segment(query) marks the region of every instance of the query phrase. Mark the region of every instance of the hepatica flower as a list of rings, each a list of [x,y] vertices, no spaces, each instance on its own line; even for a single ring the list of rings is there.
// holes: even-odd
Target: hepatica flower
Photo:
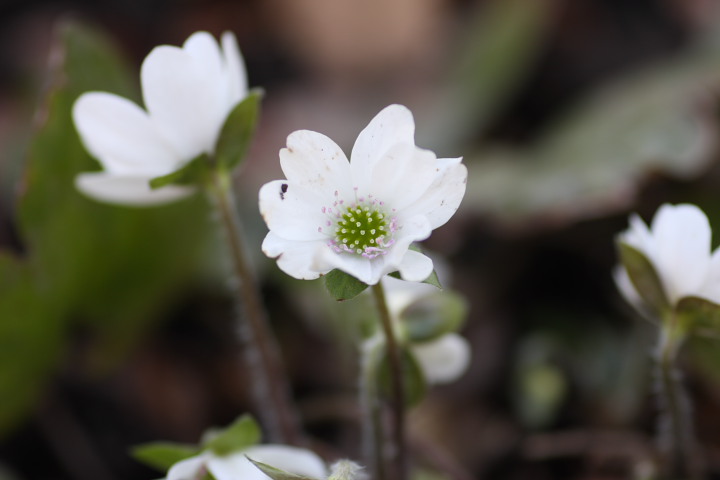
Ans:
[[[89,92],[80,96],[73,107],[73,119],[85,147],[103,166],[103,172],[82,173],[76,179],[77,188],[87,195],[101,201],[129,205],[150,205],[170,202],[192,193],[192,188],[173,185],[154,190],[149,187],[150,179],[171,173],[202,153],[212,154],[220,131],[226,118],[235,105],[247,95],[247,82],[243,63],[234,35],[228,32],[223,34],[220,45],[208,32],[197,32],[188,38],[182,47],[164,45],[154,48],[143,62],[141,69],[142,92],[145,109],[122,97],[104,92]]]
[[[627,300],[641,311],[649,310],[656,312],[675,308],[683,298],[698,297],[720,305],[720,250],[711,251],[711,230],[707,217],[698,207],[689,204],[673,205],[665,204],[657,211],[650,228],[636,215],[630,216],[630,227],[618,237],[618,243],[627,245],[642,255],[653,268],[660,288],[653,288],[653,282],[649,274],[631,257],[624,258],[624,263],[615,272],[616,283]]]
[[[299,448],[282,445],[259,445],[226,455],[219,455],[208,452],[180,461],[170,468],[166,480],[195,480],[205,478],[205,473],[210,473],[215,480],[267,480],[270,478],[254,465],[248,459],[267,464],[290,473],[306,477],[321,479],[326,477],[327,469],[323,461],[311,451]]]
[[[418,148],[414,142],[414,122],[411,112],[404,106],[391,105],[380,112],[358,136],[349,161],[341,149],[329,138],[319,133],[303,130],[292,133],[287,140],[287,147],[280,151],[281,167],[287,179],[266,183],[259,192],[260,211],[270,230],[262,245],[263,252],[277,260],[280,269],[297,279],[314,279],[334,269],[339,269],[370,285],[377,284],[384,275],[398,271],[404,280],[423,281],[432,273],[432,261],[424,255],[409,248],[412,243],[426,239],[434,229],[444,225],[456,211],[465,192],[467,171],[460,158],[438,159],[433,152]]]

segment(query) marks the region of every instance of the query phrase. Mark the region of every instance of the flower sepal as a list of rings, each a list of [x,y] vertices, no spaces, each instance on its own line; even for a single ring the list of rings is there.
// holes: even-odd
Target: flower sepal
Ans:
[[[130,452],[133,458],[147,466],[163,471],[167,470],[175,464],[181,461],[195,456],[199,454],[201,450],[198,446],[169,442],[151,442],[146,444],[138,445],[132,448]]]
[[[467,303],[461,295],[449,291],[432,293],[419,298],[403,309],[398,315],[407,340],[413,343],[419,343],[432,342],[447,334],[457,332],[462,326],[467,315]]]
[[[208,429],[204,434],[200,445],[191,445],[169,442],[152,442],[132,447],[131,454],[135,459],[148,466],[161,470],[167,470],[178,462],[195,456],[204,451],[209,451],[218,456],[223,456],[247,449],[259,443],[261,439],[260,429],[256,421],[249,415],[242,415],[227,427],[220,429]]]
[[[704,298],[693,296],[688,296],[679,300],[675,309],[675,314],[684,332],[688,332],[704,336],[716,338],[720,338],[720,305]]]
[[[669,300],[657,271],[650,259],[640,250],[622,241],[617,241],[617,245],[620,261],[627,273],[633,286],[639,295],[644,307],[649,309],[654,318],[659,319],[664,318],[671,310],[671,308]]]
[[[149,179],[149,185],[152,190],[156,190],[169,185],[181,185],[185,186],[194,185],[201,185],[205,183],[210,172],[210,160],[207,154],[203,153],[190,161],[182,167],[168,174]]]
[[[239,417],[231,424],[227,427],[220,429],[210,429],[203,434],[201,445],[204,450],[210,450],[214,455],[223,456],[236,452],[244,450],[259,443],[261,439],[261,432],[259,426],[252,416],[246,414]]]
[[[214,170],[229,172],[244,160],[254,133],[258,118],[260,101],[265,92],[261,89],[257,88],[251,90],[246,98],[238,104],[229,114],[223,126],[217,141],[214,156],[203,153],[194,158],[175,171],[150,179],[149,184],[151,189],[155,190],[170,185],[191,185],[202,186],[207,184]]]
[[[260,103],[264,94],[264,90],[260,88],[252,88],[244,99],[235,106],[226,119],[221,130],[216,144],[214,160],[217,167],[227,171],[231,171],[243,162],[246,156],[257,125],[260,111]]]
[[[246,455],[246,458],[262,472],[273,480],[323,480],[286,471],[256,460]]]
[[[367,289],[369,285],[359,280],[353,276],[338,269],[334,269],[323,276],[326,288],[336,301],[343,301],[352,299]]]

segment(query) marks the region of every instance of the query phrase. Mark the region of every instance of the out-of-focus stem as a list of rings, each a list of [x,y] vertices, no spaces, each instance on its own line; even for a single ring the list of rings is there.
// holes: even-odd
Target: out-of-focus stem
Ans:
[[[229,175],[216,171],[213,175],[208,189],[218,211],[231,257],[233,269],[236,306],[238,313],[238,331],[247,369],[249,373],[255,410],[271,441],[286,444],[300,444],[302,440],[297,417],[291,398],[290,387],[284,372],[276,340],[269,326],[259,289],[247,258],[238,215],[237,215],[231,181]]]
[[[684,339],[684,335],[677,323],[677,318],[668,318],[661,326],[656,357],[657,363],[658,395],[661,410],[658,420],[659,445],[666,462],[665,468],[667,477],[674,479],[693,479],[699,476],[692,460],[692,452],[694,448],[694,442],[690,403],[682,381],[681,373],[676,367],[677,353]]]
[[[377,382],[374,368],[375,364],[374,359],[377,352],[371,345],[363,345],[361,349],[361,366],[359,387],[360,397],[360,403],[362,410],[362,430],[364,457],[371,478],[375,480],[387,480],[384,455],[385,436],[382,418],[382,411],[378,396]]]
[[[391,438],[393,450],[392,454],[391,469],[393,480],[405,480],[407,476],[405,429],[405,398],[401,352],[395,334],[382,285],[382,283],[371,286],[380,319],[381,326],[384,334],[386,350],[390,368],[391,393],[390,406],[392,414],[392,427]]]

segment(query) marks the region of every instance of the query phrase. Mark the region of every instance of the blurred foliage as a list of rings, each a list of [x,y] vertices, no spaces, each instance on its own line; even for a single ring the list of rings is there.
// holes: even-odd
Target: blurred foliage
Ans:
[[[468,305],[464,297],[452,291],[432,292],[418,298],[402,310],[398,315],[402,328],[408,341],[417,343],[433,341],[449,333],[457,332],[463,325],[468,315]]]
[[[202,437],[200,445],[196,446],[169,442],[154,442],[133,447],[131,452],[134,458],[147,465],[163,472],[167,470],[179,461],[195,456],[206,451],[218,456],[224,456],[245,450],[261,442],[261,433],[259,425],[250,415],[245,414],[237,418],[233,423],[223,428],[213,428],[206,430]]]
[[[437,152],[457,151],[461,145],[466,145],[486,129],[511,99],[527,78],[541,52],[554,9],[552,1],[544,0],[529,2],[522,0],[498,0],[483,3],[481,8],[472,16],[458,47],[459,54],[450,67],[448,76],[429,112],[418,125],[426,130],[417,135]]]
[[[681,178],[693,178],[706,169],[717,144],[717,125],[712,114],[714,104],[709,95],[720,80],[720,47],[716,39],[705,39],[664,61],[640,69],[599,88],[569,110],[528,147],[485,147],[465,157],[470,167],[468,194],[463,205],[466,210],[490,215],[499,220],[518,225],[538,216],[569,220],[594,216],[630,206],[638,186],[650,172],[661,172]]]
[[[79,194],[74,187],[74,178],[80,172],[97,169],[97,163],[84,151],[70,118],[72,105],[81,92],[102,90],[137,98],[129,70],[113,46],[98,32],[78,24],[68,23],[59,29],[52,55],[51,84],[39,114],[39,126],[31,141],[23,192],[19,204],[18,227],[24,251],[21,259],[8,252],[0,252],[0,395],[4,401],[0,413],[0,434],[18,422],[32,407],[50,374],[63,366],[63,356],[72,346],[72,332],[83,331],[92,341],[83,367],[96,372],[109,367],[120,354],[142,339],[142,333],[162,318],[162,310],[196,270],[210,230],[197,227],[208,223],[205,202],[196,197],[167,207],[148,209],[129,209],[95,203]]]

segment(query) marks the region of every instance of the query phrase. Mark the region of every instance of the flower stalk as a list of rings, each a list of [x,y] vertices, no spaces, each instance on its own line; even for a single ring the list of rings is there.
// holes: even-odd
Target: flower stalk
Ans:
[[[381,325],[385,339],[385,347],[390,369],[391,397],[389,404],[392,415],[392,429],[391,436],[392,452],[391,463],[392,479],[403,480],[407,478],[407,473],[405,431],[405,395],[401,352],[395,334],[391,316],[388,308],[382,283],[372,285],[372,290],[379,316]]]
[[[692,452],[694,448],[694,443],[690,403],[682,379],[681,373],[676,366],[677,353],[684,339],[684,334],[680,326],[676,315],[672,315],[661,327],[656,355],[659,405],[661,411],[658,417],[658,441],[660,450],[664,457],[666,478],[679,479],[697,479],[697,472],[692,461]]]
[[[374,348],[361,348],[361,367],[359,387],[359,401],[362,412],[362,430],[363,448],[366,465],[371,474],[371,478],[378,480],[387,480],[383,453],[385,444],[384,439],[385,435],[383,425],[382,411],[378,396],[374,357],[376,353]]]
[[[284,444],[299,445],[302,441],[296,413],[292,405],[289,384],[284,374],[277,343],[270,329],[257,284],[245,252],[245,248],[235,204],[230,176],[216,168],[211,177],[208,191],[218,212],[232,260],[236,307],[238,311],[239,323],[238,333],[250,378],[255,409],[271,441]]]

